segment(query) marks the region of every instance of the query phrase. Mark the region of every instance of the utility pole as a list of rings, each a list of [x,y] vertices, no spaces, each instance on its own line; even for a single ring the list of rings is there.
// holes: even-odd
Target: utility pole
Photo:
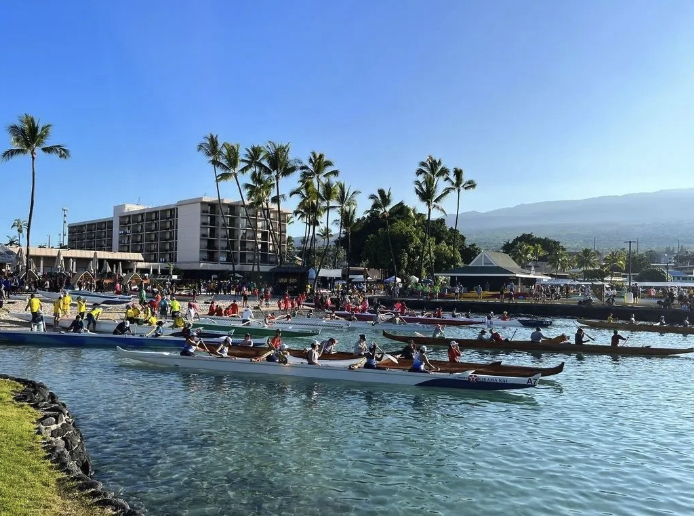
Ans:
[[[62,208],[63,216],[63,226],[61,242],[61,247],[65,247],[65,238],[67,230],[67,218],[68,208],[64,207]]]
[[[51,239],[50,234],[46,235],[48,236],[48,248],[51,248]]]
[[[596,237],[594,237],[593,251],[596,251]]]
[[[632,263],[631,261],[632,253],[632,243],[636,243],[638,241],[628,240],[630,241],[626,241],[623,243],[628,243],[629,247],[628,254],[628,277],[629,289],[631,289],[632,277],[632,271],[631,267]]]
[[[637,237],[636,242],[636,253],[638,256],[639,252],[639,240]]]

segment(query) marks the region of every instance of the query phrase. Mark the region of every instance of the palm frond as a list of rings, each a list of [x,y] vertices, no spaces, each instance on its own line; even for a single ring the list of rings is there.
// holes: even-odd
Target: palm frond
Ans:
[[[59,159],[68,159],[70,156],[70,152],[65,146],[60,144],[55,145],[47,146],[41,148],[41,151],[46,154],[52,155],[56,155]]]
[[[20,148],[9,149],[4,151],[1,156],[0,160],[4,162],[8,161],[13,158],[22,155],[27,155],[30,151],[26,149]]]

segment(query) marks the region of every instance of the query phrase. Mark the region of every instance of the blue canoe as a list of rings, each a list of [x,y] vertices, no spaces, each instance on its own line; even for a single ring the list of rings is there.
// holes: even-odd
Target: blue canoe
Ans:
[[[181,349],[185,341],[181,338],[163,336],[159,338],[139,336],[85,333],[41,332],[26,330],[0,330],[0,344],[41,346],[50,347],[82,347],[105,348],[114,348],[118,346],[128,348],[154,348]],[[222,339],[210,339],[210,343]]]

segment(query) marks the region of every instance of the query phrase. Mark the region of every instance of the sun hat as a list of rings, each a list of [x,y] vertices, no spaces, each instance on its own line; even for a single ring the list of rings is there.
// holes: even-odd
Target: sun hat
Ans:
[[[428,351],[428,348],[425,346],[421,346],[419,350],[421,351],[419,352],[424,352],[424,353]]]
[[[279,349],[282,351],[284,351],[288,349],[288,346],[284,343],[280,345]]]

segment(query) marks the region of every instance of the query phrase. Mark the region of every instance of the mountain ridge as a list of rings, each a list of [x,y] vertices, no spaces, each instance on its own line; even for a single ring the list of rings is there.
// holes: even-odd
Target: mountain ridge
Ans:
[[[457,228],[466,236],[468,241],[487,249],[500,248],[503,242],[523,233],[533,233],[538,236],[557,239],[570,250],[593,246],[594,242],[599,249],[623,248],[625,240],[638,240],[644,249],[650,248],[657,249],[677,245],[678,238],[681,246],[694,245],[694,232],[686,226],[694,223],[694,188],[688,189],[671,189],[658,191],[594,197],[580,200],[558,200],[529,203],[482,212],[476,211],[460,212]],[[455,221],[455,213],[445,218],[451,228]]]

